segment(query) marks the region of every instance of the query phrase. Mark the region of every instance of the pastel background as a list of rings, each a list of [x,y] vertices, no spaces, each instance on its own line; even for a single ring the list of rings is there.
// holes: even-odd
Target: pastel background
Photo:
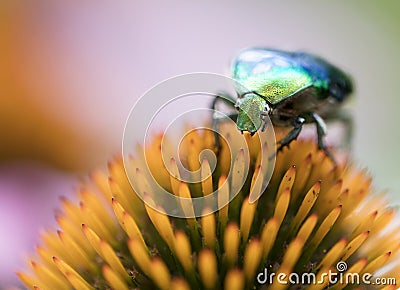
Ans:
[[[400,201],[399,156],[400,129],[399,99],[400,83],[400,34],[399,1],[220,1],[169,1],[161,4],[154,1],[85,2],[17,1],[5,0],[0,3],[0,257],[0,289],[17,285],[14,271],[23,264],[22,256],[34,247],[39,230],[54,225],[53,213],[60,195],[72,195],[77,178],[98,167],[105,167],[107,158],[121,149],[123,127],[131,106],[149,88],[168,77],[195,71],[226,73],[230,59],[241,49],[250,46],[265,46],[291,50],[305,50],[321,55],[349,72],[357,83],[355,97],[351,104],[356,125],[353,147],[353,156],[360,166],[368,168],[378,189],[387,189],[396,200]]]

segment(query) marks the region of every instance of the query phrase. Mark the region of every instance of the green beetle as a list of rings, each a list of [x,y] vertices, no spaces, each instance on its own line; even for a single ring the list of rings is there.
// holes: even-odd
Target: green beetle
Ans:
[[[343,71],[324,60],[312,54],[301,52],[291,52],[262,48],[252,48],[242,51],[234,60],[232,66],[232,77],[240,84],[235,88],[238,96],[237,101],[225,94],[218,94],[211,105],[214,110],[219,100],[234,106],[238,111],[228,116],[235,120],[240,131],[247,131],[253,134],[259,130],[264,131],[266,127],[265,116],[269,116],[272,123],[276,126],[291,126],[292,130],[283,138],[279,141],[278,152],[298,137],[304,124],[313,122],[316,126],[319,148],[325,151],[330,158],[334,160],[325,143],[326,127],[324,120],[341,120],[346,126],[348,140],[351,135],[352,127],[352,118],[341,110],[341,104],[346,100],[353,89],[351,78]],[[216,114],[213,118],[213,125],[214,129],[221,120]],[[219,141],[216,133],[216,145],[219,146]]]

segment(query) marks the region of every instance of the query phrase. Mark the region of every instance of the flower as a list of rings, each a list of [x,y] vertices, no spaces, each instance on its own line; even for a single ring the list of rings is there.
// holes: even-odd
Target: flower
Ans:
[[[304,140],[293,142],[289,148],[278,154],[273,175],[267,189],[255,203],[249,203],[249,193],[256,188],[255,178],[261,171],[259,155],[261,150],[255,139],[245,134],[250,150],[250,171],[242,190],[230,203],[213,213],[208,213],[205,207],[203,216],[196,218],[176,218],[168,216],[157,206],[152,207],[140,199],[132,189],[124,170],[122,157],[117,156],[108,164],[109,173],[98,171],[92,174],[89,182],[85,182],[78,191],[80,202],[76,204],[66,199],[62,199],[62,209],[56,216],[59,227],[58,232],[48,231],[43,234],[42,241],[29,264],[32,271],[18,272],[21,281],[29,288],[43,289],[110,289],[155,289],[241,289],[262,286],[280,289],[288,286],[276,281],[271,285],[260,285],[259,276],[264,271],[287,274],[286,282],[290,273],[315,273],[319,278],[322,273],[344,271],[338,264],[348,266],[346,273],[370,273],[377,277],[395,278],[400,282],[399,243],[400,232],[395,221],[395,210],[389,207],[383,196],[372,193],[371,180],[364,171],[345,161],[335,164],[318,149],[314,141]],[[225,182],[230,163],[225,142],[220,152],[217,167],[212,176],[198,184],[188,184],[167,173],[161,157],[161,135],[155,137],[151,145],[145,148],[148,165],[158,182],[175,194],[184,197],[207,195]],[[192,131],[180,148],[183,161],[188,168],[209,171],[208,162],[198,163],[199,151],[214,146],[211,132]],[[147,179],[138,168],[134,177],[146,186]],[[323,283],[308,286],[317,289],[328,287],[329,280],[324,278]],[[223,129],[227,135],[237,128],[226,125]],[[346,281],[342,281],[334,286],[340,289],[346,286]],[[396,285],[387,285],[385,289],[395,289]],[[236,179],[232,179],[229,186],[234,187]],[[233,168],[241,161],[237,157]]]

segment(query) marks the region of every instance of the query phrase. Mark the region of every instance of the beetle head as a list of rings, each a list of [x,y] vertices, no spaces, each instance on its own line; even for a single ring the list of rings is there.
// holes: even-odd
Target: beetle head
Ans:
[[[252,94],[247,94],[238,99],[235,106],[238,110],[237,126],[239,130],[243,131],[247,131],[251,133],[256,133],[261,126],[263,120],[262,115],[265,111],[269,112],[269,108],[266,101],[258,95]]]

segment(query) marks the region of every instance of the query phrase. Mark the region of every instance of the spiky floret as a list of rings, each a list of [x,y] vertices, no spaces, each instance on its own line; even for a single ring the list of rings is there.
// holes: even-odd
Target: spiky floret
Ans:
[[[108,173],[100,171],[91,174],[91,181],[83,184],[78,192],[79,200],[78,204],[62,198],[62,210],[56,215],[59,231],[48,231],[43,234],[41,243],[37,248],[36,255],[29,264],[31,271],[19,272],[19,277],[27,287],[37,289],[155,289],[248,289],[257,286],[256,276],[265,268],[274,273],[311,272],[319,275],[330,270],[334,272],[337,261],[346,261],[349,266],[348,273],[374,273],[392,262],[393,266],[384,273],[377,273],[382,277],[393,277],[400,281],[399,247],[400,233],[398,226],[393,228],[395,211],[389,207],[383,196],[371,193],[371,180],[366,174],[347,162],[335,165],[317,147],[313,141],[297,141],[277,156],[275,171],[267,188],[258,201],[249,204],[249,193],[253,190],[259,190],[254,181],[262,169],[259,163],[260,145],[255,143],[256,138],[246,137],[249,145],[251,158],[250,171],[243,188],[233,201],[215,213],[208,213],[205,207],[203,217],[183,219],[170,217],[162,213],[162,208],[154,209],[142,201],[132,189],[126,176],[121,156],[115,157],[109,164]],[[199,184],[187,184],[168,174],[163,166],[160,151],[160,136],[155,136],[153,143],[145,150],[148,163],[159,183],[176,195],[184,197],[205,195],[219,188],[225,182],[230,163],[227,148],[223,147],[217,167],[212,176]],[[188,141],[181,146],[181,156],[188,168],[210,171],[208,162],[198,163],[199,152],[206,148],[213,148],[211,133],[195,131],[188,135]],[[138,165],[134,178],[146,185],[146,181]],[[326,278],[322,284],[303,286],[312,289],[322,289],[328,286]],[[286,287],[281,284],[266,285],[276,290]],[[237,158],[233,166],[242,166],[243,159]],[[236,128],[225,126],[227,134]],[[229,182],[232,189],[236,179],[232,178]],[[338,290],[347,285],[337,283]],[[396,289],[392,284],[384,289]]]

